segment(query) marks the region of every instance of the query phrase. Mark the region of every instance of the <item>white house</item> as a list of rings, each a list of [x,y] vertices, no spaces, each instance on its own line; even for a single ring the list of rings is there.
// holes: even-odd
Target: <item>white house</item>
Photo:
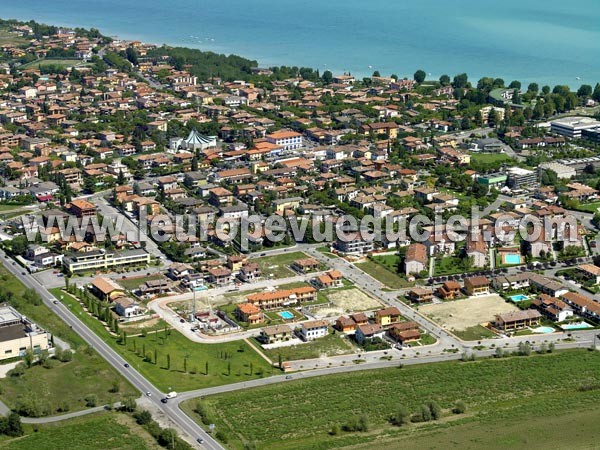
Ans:
[[[314,320],[312,321],[308,321],[301,324],[301,328],[300,333],[302,338],[306,341],[313,340],[322,337],[326,336],[328,333],[328,322],[324,320]]]

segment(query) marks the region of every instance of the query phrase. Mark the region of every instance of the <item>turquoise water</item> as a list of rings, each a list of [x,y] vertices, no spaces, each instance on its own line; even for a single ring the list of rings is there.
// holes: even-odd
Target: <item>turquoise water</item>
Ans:
[[[291,312],[287,311],[282,311],[277,314],[285,320],[290,320],[294,318],[294,316]]]
[[[577,330],[584,329],[593,328],[593,326],[586,322],[580,322],[578,323],[574,323],[570,324],[560,325],[560,328],[564,330]]]
[[[522,294],[517,294],[519,295],[514,295],[510,297],[511,301],[515,302],[519,302],[527,300],[528,298],[527,296]]]
[[[106,34],[158,43],[181,45],[246,56],[258,60],[261,65],[283,64],[308,66],[336,72],[349,71],[358,76],[369,75],[376,69],[385,75],[411,76],[420,67],[436,78],[445,73],[452,75],[466,71],[475,80],[482,76],[500,76],[506,80],[537,81],[541,83],[578,85],[600,81],[600,2],[596,0],[506,0],[499,2],[472,0],[455,0],[451,2],[439,0],[369,0],[305,0],[301,2],[289,0],[93,0],[56,0],[45,2],[38,0],[2,1],[1,16],[26,20],[33,19],[59,25],[97,27]]]
[[[521,263],[521,259],[520,255],[516,254],[506,254],[504,258],[505,263],[508,264],[519,264]]]
[[[543,334],[552,333],[555,331],[554,328],[546,326],[541,326],[543,327],[538,327],[534,329],[532,329],[532,332],[535,333]]]

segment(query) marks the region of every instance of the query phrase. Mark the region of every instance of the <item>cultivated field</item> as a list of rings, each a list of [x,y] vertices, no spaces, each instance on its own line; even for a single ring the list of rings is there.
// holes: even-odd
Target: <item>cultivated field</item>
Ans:
[[[429,317],[443,327],[450,330],[456,330],[460,331],[471,327],[489,322],[494,319],[495,314],[505,313],[519,310],[513,304],[506,302],[501,296],[494,294],[483,296],[475,297],[444,303],[427,305],[419,307],[419,311]]]
[[[334,305],[316,309],[312,311],[317,317],[333,317],[353,312],[370,310],[379,308],[383,305],[379,301],[357,288],[343,289],[324,292],[327,297]]]
[[[419,365],[325,376],[210,396],[205,399],[213,412],[209,419],[228,439],[228,448],[242,450],[245,442],[254,442],[257,448],[268,450],[299,450],[345,448],[378,449],[520,449],[597,449],[596,433],[592,431],[600,415],[596,404],[600,399],[600,353],[579,350],[536,356]],[[401,404],[412,414],[432,399],[443,409],[440,421],[393,426],[388,420]],[[369,432],[349,432],[343,430],[344,424],[364,415],[369,425]],[[466,405],[466,414],[453,415],[451,409],[459,399]],[[198,399],[183,403],[186,411],[195,410]],[[337,427],[336,433],[329,432]]]

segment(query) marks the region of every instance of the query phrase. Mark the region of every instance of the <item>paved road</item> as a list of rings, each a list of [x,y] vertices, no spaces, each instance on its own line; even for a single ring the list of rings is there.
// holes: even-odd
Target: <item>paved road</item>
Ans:
[[[38,292],[46,305],[66,323],[89,345],[93,348],[137,389],[142,393],[149,392],[151,401],[183,432],[194,441],[197,437],[201,437],[205,440],[203,445],[196,444],[198,448],[205,448],[213,450],[224,448],[210,436],[204,430],[182,411],[172,404],[164,404],[159,401],[165,396],[133,367],[125,367],[127,361],[118,354],[84,324],[62,303],[54,304],[55,299],[37,280],[23,272],[19,266],[12,266],[12,260],[0,249],[0,260],[10,272],[28,287]]]
[[[155,242],[142,231],[131,219],[111,205],[104,196],[94,197],[94,202],[101,214],[106,217],[121,219],[122,217],[122,229],[118,231],[123,233],[129,241],[146,242],[145,249],[154,256],[169,265],[171,263],[160,250]]]

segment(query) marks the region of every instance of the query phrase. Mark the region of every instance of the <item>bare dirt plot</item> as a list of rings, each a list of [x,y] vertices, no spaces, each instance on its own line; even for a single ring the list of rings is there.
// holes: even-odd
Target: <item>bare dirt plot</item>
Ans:
[[[464,330],[474,326],[492,321],[496,314],[517,311],[518,308],[507,302],[501,296],[492,293],[491,295],[472,297],[460,300],[438,304],[427,305],[419,307],[419,311],[427,316],[443,327],[450,330]]]
[[[327,291],[323,291],[327,298],[331,301],[333,305],[321,308],[315,309],[311,312],[318,317],[332,317],[354,312],[376,309],[382,307],[382,303],[359,289],[355,288],[345,289]]]

